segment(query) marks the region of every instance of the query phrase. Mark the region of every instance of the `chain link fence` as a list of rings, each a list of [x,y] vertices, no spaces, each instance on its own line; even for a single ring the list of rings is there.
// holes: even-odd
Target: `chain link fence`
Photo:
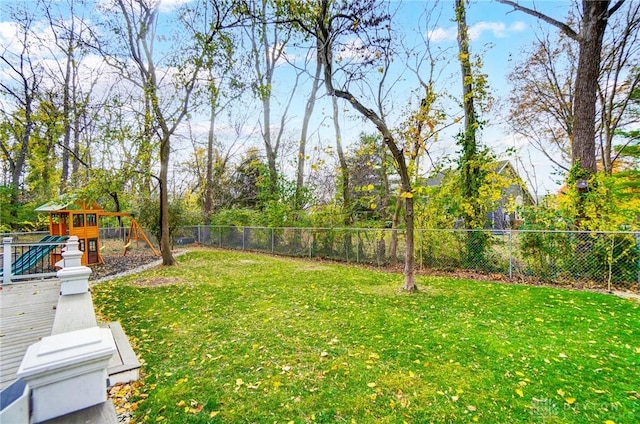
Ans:
[[[469,271],[537,282],[579,286],[640,290],[640,232],[515,231],[415,230],[415,256],[417,269],[447,272]],[[380,229],[324,228],[283,228],[216,226],[175,227],[173,241],[175,246],[196,244],[229,249],[253,251],[289,256],[325,259],[384,267],[404,262],[405,246],[405,234],[403,230]],[[37,242],[46,232],[4,234],[21,243]],[[126,240],[128,230],[124,228],[101,229],[101,238]]]
[[[538,282],[580,286],[639,290],[640,286],[640,232],[515,231],[415,230],[415,258],[418,269],[452,272],[470,271]],[[405,251],[405,234],[403,230],[381,229],[320,228],[289,228],[197,226],[176,228],[174,232],[174,244],[179,246],[197,243],[205,246],[270,253],[288,256],[327,259],[383,267],[403,262]]]

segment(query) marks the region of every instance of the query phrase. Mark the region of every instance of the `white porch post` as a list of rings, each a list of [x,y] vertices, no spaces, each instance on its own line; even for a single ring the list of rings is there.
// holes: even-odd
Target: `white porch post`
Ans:
[[[57,276],[61,281],[61,296],[85,293],[89,292],[89,287],[88,278],[92,271],[88,267],[81,265],[81,260],[83,252],[78,249],[79,244],[77,236],[70,236],[62,253],[63,260],[55,264],[63,268],[57,272]]]
[[[32,391],[32,422],[36,423],[71,413],[107,401],[107,369],[109,361],[116,349],[110,329],[94,327],[87,329],[79,330],[47,337],[29,347],[16,374],[20,378],[27,382]]]
[[[11,267],[12,261],[12,250],[11,245],[12,241],[12,237],[3,237],[3,279],[2,283],[7,284],[11,283],[12,271]]]

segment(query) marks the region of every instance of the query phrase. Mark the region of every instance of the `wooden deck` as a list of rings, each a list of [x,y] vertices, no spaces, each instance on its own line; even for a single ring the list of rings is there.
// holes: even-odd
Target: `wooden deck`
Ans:
[[[0,389],[4,389],[16,379],[15,374],[22,360],[28,346],[51,334],[57,305],[59,297],[60,283],[58,279],[45,280],[0,286]]]

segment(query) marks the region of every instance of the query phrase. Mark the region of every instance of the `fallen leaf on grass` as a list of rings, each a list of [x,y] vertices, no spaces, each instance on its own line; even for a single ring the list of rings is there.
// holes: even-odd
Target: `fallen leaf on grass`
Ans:
[[[521,388],[518,388],[514,391],[521,397],[523,397],[524,396],[523,391]]]
[[[201,405],[199,405],[193,408],[191,407],[185,407],[185,413],[197,414],[199,413],[203,410],[203,406]]]

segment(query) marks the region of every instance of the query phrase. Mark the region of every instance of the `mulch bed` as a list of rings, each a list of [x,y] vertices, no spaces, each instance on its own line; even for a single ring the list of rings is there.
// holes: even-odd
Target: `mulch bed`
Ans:
[[[159,260],[160,258],[148,253],[129,253],[125,256],[121,255],[105,256],[103,255],[104,264],[91,265],[92,273],[89,278],[90,281],[98,280],[107,277],[127,272]]]

